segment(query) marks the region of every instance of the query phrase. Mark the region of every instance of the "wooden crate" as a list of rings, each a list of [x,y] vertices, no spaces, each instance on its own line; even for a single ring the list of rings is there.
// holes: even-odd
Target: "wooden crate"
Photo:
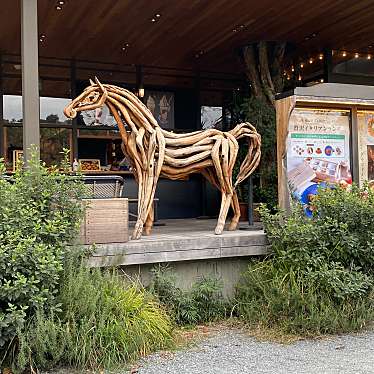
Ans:
[[[92,244],[113,243],[115,242],[120,243],[129,241],[128,228],[128,199],[124,198],[109,198],[107,199],[85,199],[87,206],[86,213],[81,228],[81,243],[86,244]]]

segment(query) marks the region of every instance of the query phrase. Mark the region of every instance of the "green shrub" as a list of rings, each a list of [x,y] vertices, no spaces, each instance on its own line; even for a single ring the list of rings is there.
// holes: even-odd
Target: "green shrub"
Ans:
[[[261,212],[265,228],[273,253],[271,258],[259,263],[252,264],[244,275],[238,287],[237,302],[239,312],[245,320],[279,326],[288,332],[314,333],[344,331],[358,329],[373,319],[374,252],[373,248],[374,230],[374,203],[373,192],[365,188],[361,189],[354,186],[350,192],[339,188],[322,190],[314,200],[314,215],[312,219],[306,218],[301,208],[296,206],[288,216],[282,213],[272,214],[263,206]]]
[[[176,324],[181,325],[196,325],[194,324],[216,321],[225,317],[227,310],[227,303],[222,296],[222,282],[213,277],[203,277],[194,283],[190,291],[185,291],[176,286],[175,276],[170,270],[165,267],[153,268],[153,279],[149,290],[155,295],[171,314]]]
[[[292,268],[287,270],[282,268],[282,264],[273,260],[253,261],[242,277],[237,289],[237,310],[240,317],[249,324],[263,326],[278,329],[286,333],[290,333],[306,335],[316,335],[357,330],[366,326],[368,322],[374,319],[374,295],[372,291],[364,297],[348,298],[341,300],[321,291],[316,282],[310,283],[307,277],[302,276],[298,271]]]
[[[98,270],[90,270],[83,265],[78,267],[70,266],[66,269],[58,299],[61,306],[61,311],[56,313],[38,313],[24,332],[20,334],[20,352],[18,356],[18,370],[22,369],[29,365],[34,368],[48,368],[60,365],[84,369],[114,368],[153,350],[167,346],[171,343],[171,323],[164,310],[153,301],[153,296],[136,285],[126,285],[121,277],[112,272],[103,273]]]
[[[1,359],[9,346],[10,342],[14,341],[17,330],[21,329],[27,319],[33,315],[37,309],[51,310],[58,308],[56,297],[68,244],[77,234],[83,210],[82,206],[77,202],[83,191],[83,186],[79,180],[72,180],[67,176],[61,175],[56,168],[48,169],[33,158],[27,169],[21,169],[12,177],[10,182],[6,179],[4,163],[0,161],[0,345]]]

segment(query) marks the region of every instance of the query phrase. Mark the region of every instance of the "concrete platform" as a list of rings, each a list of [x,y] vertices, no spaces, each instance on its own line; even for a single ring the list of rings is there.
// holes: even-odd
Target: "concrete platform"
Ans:
[[[216,260],[228,258],[236,258],[263,255],[268,253],[266,236],[260,226],[250,230],[224,231],[223,235],[214,235],[216,220],[185,219],[164,220],[165,226],[156,226],[150,236],[145,236],[137,241],[131,241],[124,243],[98,244],[94,253],[89,260],[90,267],[103,267],[137,265],[204,260]],[[243,223],[240,227],[249,227]]]

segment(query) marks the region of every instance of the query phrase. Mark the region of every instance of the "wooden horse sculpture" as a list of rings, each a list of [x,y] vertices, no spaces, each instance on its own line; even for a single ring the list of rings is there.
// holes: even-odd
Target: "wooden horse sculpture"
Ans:
[[[261,137],[250,123],[241,123],[230,131],[224,132],[214,129],[189,133],[178,134],[162,129],[146,106],[132,93],[128,90],[107,84],[101,84],[96,77],[96,83],[92,82],[87,88],[64,109],[65,116],[73,119],[79,111],[92,110],[107,105],[117,123],[123,142],[122,148],[131,165],[138,184],[138,216],[132,238],[140,239],[145,225],[145,234],[149,234],[153,224],[153,201],[158,180],[160,176],[175,180],[184,179],[191,173],[200,173],[211,183],[221,191],[221,206],[217,225],[215,229],[215,234],[222,234],[230,204],[235,212],[228,230],[236,230],[239,221],[240,212],[236,186],[250,175],[256,168],[260,162],[261,150]],[[244,137],[249,141],[248,152],[240,168],[235,184],[232,181],[232,174],[239,148],[237,140]]]

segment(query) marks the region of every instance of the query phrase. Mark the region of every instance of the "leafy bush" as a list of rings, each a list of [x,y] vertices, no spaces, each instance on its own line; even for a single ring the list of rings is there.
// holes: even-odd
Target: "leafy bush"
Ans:
[[[61,311],[56,313],[38,313],[24,332],[20,334],[20,352],[18,356],[18,369],[22,369],[29,365],[35,368],[48,368],[60,365],[67,365],[77,368],[90,368],[95,369],[116,367],[143,354],[148,353],[152,350],[167,346],[171,341],[171,323],[164,310],[153,301],[153,296],[135,284],[125,285],[123,279],[113,272],[103,272],[87,269],[83,264],[78,267],[71,265],[66,269],[58,299],[61,306]]]
[[[259,166],[253,174],[254,196],[254,201],[263,203],[272,208],[277,205],[277,194],[276,151],[275,142],[276,144],[276,119],[274,107],[272,107],[266,102],[260,99],[240,94],[235,94],[231,105],[232,123],[236,125],[238,123],[248,121],[252,123],[260,134],[262,139],[261,150],[261,162]],[[233,173],[235,179],[241,164],[247,152],[247,142],[240,142],[238,158]],[[242,183],[238,188],[240,201],[248,202],[248,188],[246,183]]]
[[[239,283],[237,290],[237,309],[240,317],[247,323],[278,329],[284,332],[306,335],[315,335],[355,330],[365,327],[369,321],[374,320],[374,295],[372,291],[364,297],[347,297],[343,300],[337,299],[328,293],[324,293],[318,286],[318,282],[309,283],[309,279],[301,274],[298,270],[291,268],[287,269],[282,268],[283,264],[275,260],[253,261]]]
[[[295,207],[288,216],[280,212],[272,215],[267,208],[262,207],[261,214],[273,254],[272,258],[250,266],[238,287],[237,297],[239,312],[245,319],[270,324],[280,325],[289,332],[313,333],[343,331],[360,328],[367,322],[373,319],[374,249],[373,245],[374,233],[374,193],[366,188],[353,187],[350,192],[339,188],[321,190],[314,200],[314,215],[312,219],[306,218],[300,206]]]
[[[57,168],[48,169],[42,165],[34,158],[26,169],[20,169],[9,181],[5,174],[4,163],[0,161],[0,351],[6,350],[10,342],[14,339],[17,330],[22,328],[27,318],[33,315],[37,309],[42,310],[52,310],[58,308],[56,297],[64,260],[67,250],[67,245],[77,234],[83,209],[78,202],[84,187],[79,180],[72,180],[67,176],[60,174]]]
[[[165,267],[153,268],[153,280],[149,289],[159,300],[163,304],[173,317],[174,321],[179,325],[192,325],[219,320],[225,317],[227,304],[222,297],[222,282],[213,277],[203,277],[194,283],[190,291],[185,291],[176,286],[175,276],[170,270]]]

